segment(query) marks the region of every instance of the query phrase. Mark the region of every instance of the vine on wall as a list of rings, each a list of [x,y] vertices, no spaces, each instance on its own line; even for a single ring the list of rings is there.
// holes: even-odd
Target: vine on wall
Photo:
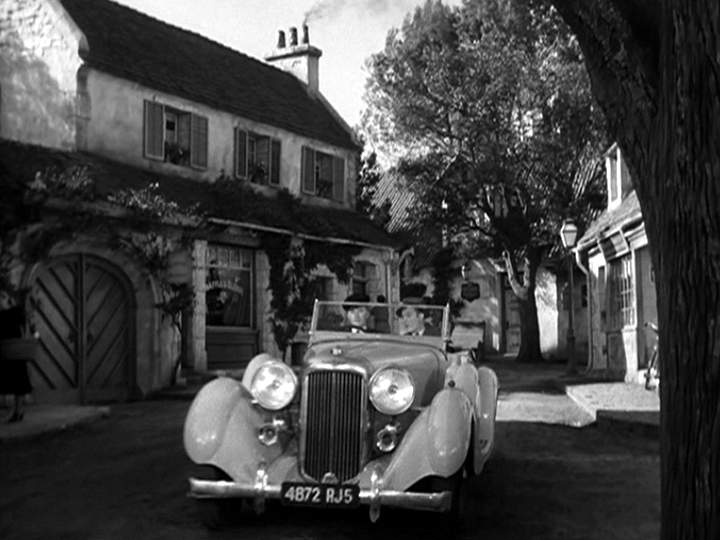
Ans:
[[[324,263],[340,282],[345,283],[349,280],[354,257],[360,253],[361,247],[349,245],[335,245],[331,247],[324,242],[305,240],[287,235],[266,232],[262,234],[262,246],[268,257],[270,265],[269,289],[272,293],[269,320],[272,326],[275,341],[284,358],[289,345],[300,327],[308,322],[311,316],[316,292],[316,278],[311,272]]]
[[[47,260],[53,247],[62,242],[72,242],[80,235],[90,234],[106,240],[108,246],[121,249],[138,262],[140,267],[159,284],[162,300],[155,306],[179,328],[182,312],[192,307],[194,295],[191,284],[173,284],[168,275],[170,255],[186,245],[188,238],[167,228],[163,231],[160,221],[178,215],[192,215],[194,211],[181,209],[177,204],[164,198],[155,183],[139,190],[118,190],[102,198],[97,195],[94,181],[85,167],[71,167],[62,171],[48,170],[38,172],[32,182],[26,183],[16,178],[10,180],[10,188],[2,203],[3,214],[3,234],[0,240],[0,288],[14,303],[23,304],[28,291],[20,287],[13,273],[17,269]],[[119,221],[82,204],[98,201],[107,201],[129,211]],[[48,212],[50,200],[62,201],[64,208],[54,212]]]

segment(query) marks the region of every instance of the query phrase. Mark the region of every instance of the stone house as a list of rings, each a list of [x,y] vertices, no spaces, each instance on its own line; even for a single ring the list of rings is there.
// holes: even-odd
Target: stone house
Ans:
[[[579,266],[586,272],[588,285],[589,333],[589,347],[588,366],[593,371],[634,382],[642,379],[643,371],[647,364],[655,338],[654,333],[644,325],[657,322],[656,293],[651,259],[640,206],[621,152],[617,144],[613,144],[605,154],[608,201],[606,210],[592,222],[579,240],[575,251]]]
[[[9,0],[0,5],[0,164],[5,171],[30,181],[39,170],[81,167],[95,180],[97,194],[155,186],[166,197],[188,203],[202,203],[209,215],[204,229],[184,231],[190,242],[169,256],[173,282],[191,284],[195,295],[193,311],[185,314],[180,336],[155,308],[159,298],[158,285],[134,259],[89,234],[53,247],[49,261],[21,270],[16,279],[43,297],[37,308],[43,352],[31,369],[36,399],[51,401],[90,401],[142,395],[167,385],[175,373],[180,350],[184,367],[198,371],[242,368],[260,350],[279,355],[270,323],[269,258],[263,244],[266,232],[293,239],[293,243],[322,242],[330,252],[352,246],[354,259],[350,282],[340,282],[326,265],[317,266],[317,297],[342,300],[350,289],[394,299],[400,295],[394,239],[354,209],[356,179],[361,148],[354,134],[319,91],[319,49],[310,44],[306,26],[299,38],[295,29],[280,33],[276,49],[264,62],[107,0]],[[219,182],[241,194],[235,207],[212,189]],[[300,203],[290,209],[287,198]]]

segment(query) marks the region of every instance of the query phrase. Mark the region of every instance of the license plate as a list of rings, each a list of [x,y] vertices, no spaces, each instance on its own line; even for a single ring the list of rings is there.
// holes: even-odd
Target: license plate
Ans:
[[[359,506],[359,485],[325,484],[310,484],[294,482],[284,482],[281,487],[281,501],[284,505],[299,506],[349,508]]]

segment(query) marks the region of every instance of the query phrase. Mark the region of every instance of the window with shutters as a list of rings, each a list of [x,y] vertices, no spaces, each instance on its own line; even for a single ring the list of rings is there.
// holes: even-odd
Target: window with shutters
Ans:
[[[258,184],[276,186],[280,186],[280,160],[281,144],[279,140],[263,135],[236,128],[235,133],[235,176]]]
[[[144,126],[144,153],[146,157],[188,167],[207,168],[208,144],[208,118],[174,108],[157,102],[145,101],[144,106],[145,111]]]
[[[343,202],[345,189],[345,162],[343,158],[318,151],[308,147],[303,147],[302,156],[302,192],[320,197]]]

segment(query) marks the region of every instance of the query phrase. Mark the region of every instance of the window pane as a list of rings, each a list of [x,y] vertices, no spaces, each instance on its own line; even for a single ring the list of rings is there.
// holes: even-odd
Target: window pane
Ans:
[[[270,141],[268,137],[252,134],[249,139],[250,143],[249,148],[251,149],[249,153],[251,157],[249,176],[251,181],[260,184],[267,184],[270,159],[269,160],[270,146]]]
[[[315,193],[316,186],[315,185],[315,161],[314,163],[315,152],[311,149],[307,147],[303,147],[302,152],[302,190],[307,193]]]
[[[252,254],[250,250],[228,246],[208,246],[207,255],[206,298],[207,311],[206,316],[206,324],[212,326],[248,327],[252,325],[252,270],[251,266]]]
[[[318,152],[316,152],[316,195],[325,198],[333,198],[333,161],[332,156]]]
[[[281,148],[280,141],[273,140],[271,150],[271,167],[270,184],[275,185],[280,185],[280,154]]]
[[[334,163],[333,184],[333,198],[338,201],[344,201],[344,192],[345,188],[344,175],[345,163],[342,158],[334,157],[333,159]]]

